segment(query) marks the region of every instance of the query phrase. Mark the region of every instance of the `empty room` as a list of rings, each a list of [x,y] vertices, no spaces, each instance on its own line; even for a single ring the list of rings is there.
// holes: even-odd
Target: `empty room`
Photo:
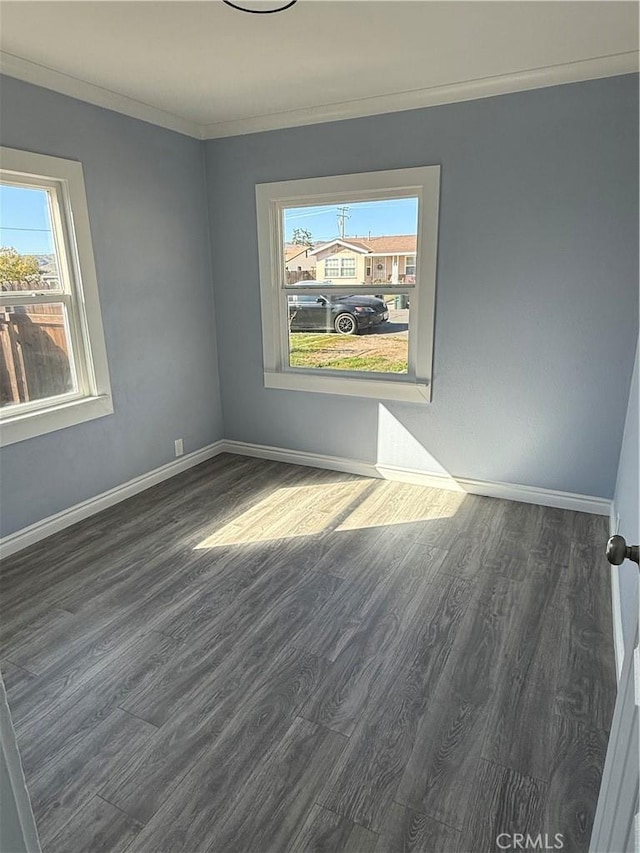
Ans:
[[[0,853],[495,853],[499,851],[638,852],[640,655],[638,644],[639,440],[638,2],[480,0],[0,0]]]

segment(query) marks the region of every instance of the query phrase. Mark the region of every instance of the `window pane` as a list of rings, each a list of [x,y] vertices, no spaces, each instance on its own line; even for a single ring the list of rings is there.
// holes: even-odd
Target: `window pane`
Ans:
[[[316,206],[284,208],[283,213],[283,253],[285,268],[284,281],[288,286],[307,281],[345,284],[347,278],[355,284],[383,283],[387,285],[415,284],[415,257],[417,246],[418,198],[410,197]],[[406,256],[413,257],[413,266],[407,271],[405,261]]]
[[[6,292],[60,289],[59,268],[51,218],[51,206],[52,200],[49,190],[6,184],[1,184],[0,189],[0,289]]]
[[[388,295],[342,295],[316,292],[312,295],[292,295],[287,297],[289,318],[289,367],[295,367],[382,373],[404,374],[408,373],[408,344],[409,298],[406,294]]]
[[[405,279],[408,283],[416,280],[415,279],[416,265],[415,256],[407,256],[405,262]]]
[[[0,307],[0,385],[1,403],[3,407],[61,395],[78,389],[74,374],[65,305],[59,303],[7,306]]]

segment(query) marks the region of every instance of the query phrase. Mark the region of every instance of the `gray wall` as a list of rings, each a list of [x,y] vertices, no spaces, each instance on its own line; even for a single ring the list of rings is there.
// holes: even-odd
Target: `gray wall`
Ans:
[[[214,285],[226,438],[432,470],[441,466],[453,475],[531,485],[602,497],[613,497],[637,333],[638,283],[638,78],[630,75],[420,110],[211,141],[206,143]],[[442,165],[433,401],[430,405],[384,404],[362,399],[264,389],[262,374],[261,332],[254,189],[257,182],[433,164]]]
[[[2,535],[6,535],[172,460],[174,438],[183,436],[187,453],[223,437],[476,478],[525,484],[606,497],[613,496],[637,335],[638,223],[637,196],[637,76],[625,76],[428,109],[199,143],[186,137],[10,78],[2,78],[1,144],[83,161],[116,414],[2,449]],[[255,182],[428,164],[443,164],[433,404],[420,406],[263,389],[254,189]]]
[[[83,163],[115,410],[115,414],[1,449],[3,536],[173,460],[174,438],[183,437],[186,454],[223,437],[218,379],[202,142],[7,77],[2,78],[0,124],[2,145],[78,160]]]
[[[636,358],[630,393],[615,494],[615,513],[619,515],[619,531],[629,544],[638,544],[640,540],[640,521],[639,488],[640,471],[639,396],[639,353],[636,349]],[[619,568],[621,610],[625,647],[628,651],[633,645],[638,609],[638,572],[636,566],[628,561]]]

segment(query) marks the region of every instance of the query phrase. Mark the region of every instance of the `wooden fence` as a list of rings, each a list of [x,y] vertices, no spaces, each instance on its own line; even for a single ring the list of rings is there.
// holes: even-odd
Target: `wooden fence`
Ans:
[[[314,276],[315,268],[314,271],[292,270],[286,270],[286,284],[291,285],[310,280],[314,280]]]
[[[2,406],[55,396],[71,390],[73,386],[63,310],[61,305],[40,304],[27,307],[15,308],[0,308],[0,402]]]

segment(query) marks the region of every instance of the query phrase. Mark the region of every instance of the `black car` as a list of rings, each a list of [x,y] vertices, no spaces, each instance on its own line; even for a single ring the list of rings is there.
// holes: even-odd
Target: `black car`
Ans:
[[[386,303],[377,297],[362,295],[351,295],[347,296],[337,295],[329,296],[313,294],[315,295],[293,295],[288,297],[289,307],[289,319],[291,331],[334,331],[339,334],[348,335],[358,334],[388,320],[389,315]]]

